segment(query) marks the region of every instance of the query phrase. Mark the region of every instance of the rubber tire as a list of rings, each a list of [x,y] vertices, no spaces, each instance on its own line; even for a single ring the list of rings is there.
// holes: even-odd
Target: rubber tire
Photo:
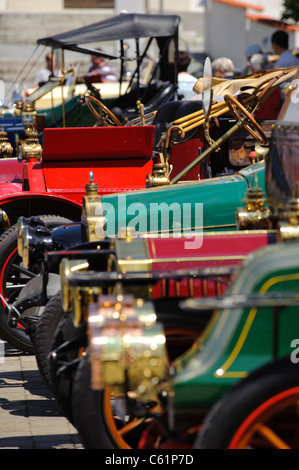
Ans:
[[[57,374],[60,365],[55,361],[50,359],[48,363],[50,375],[51,388],[63,413],[71,423],[73,423],[72,410],[72,404],[73,382],[76,371],[76,367],[72,367],[72,369],[62,374]],[[61,319],[56,329],[51,347],[51,351],[55,350],[64,343],[82,336],[85,336],[85,342],[87,338],[86,331],[86,324],[76,328],[73,323],[73,316],[72,312],[67,312]],[[79,348],[76,344],[73,348],[59,356],[59,360],[68,363],[77,358],[79,354]]]
[[[90,386],[91,380],[91,370],[87,354],[80,362],[76,372],[73,387],[72,405],[73,407],[73,422],[78,430],[82,443],[86,449],[115,449],[120,448],[116,443],[110,433],[106,422],[105,413],[105,391],[93,391]],[[201,320],[200,315],[190,317],[185,313],[184,317],[178,312],[170,312],[158,315],[158,321],[168,326],[169,329],[188,325],[193,325],[194,329],[198,329],[199,333],[203,331],[203,324],[206,325],[206,321]],[[167,306],[167,301],[162,299],[161,304]]]
[[[8,320],[6,310],[0,300],[0,335],[1,339],[6,341],[24,352],[34,354],[34,349],[30,337],[24,332],[18,329],[9,327],[7,320]],[[3,275],[2,271],[8,258],[17,248],[17,224],[15,224],[6,231],[0,236],[0,270],[1,276]],[[72,222],[73,221],[65,217],[54,215],[43,215],[39,217],[46,223],[49,228],[52,228],[56,226]],[[0,285],[0,292],[3,293],[3,289]]]
[[[244,379],[239,382],[216,403],[206,417],[196,439],[194,446],[195,449],[227,449],[233,437],[240,426],[249,415],[268,399],[283,391],[299,385],[298,365],[291,362],[290,357],[280,359],[257,370]]]
[[[34,347],[37,364],[42,377],[49,389],[53,391],[52,379],[51,374],[49,360],[49,355],[52,349],[53,340],[58,326],[65,314],[61,302],[61,292],[53,296],[48,302],[36,327],[34,338]]]

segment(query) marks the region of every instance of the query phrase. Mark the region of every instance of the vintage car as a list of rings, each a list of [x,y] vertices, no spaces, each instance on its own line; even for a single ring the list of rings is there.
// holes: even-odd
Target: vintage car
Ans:
[[[204,202],[203,222],[194,209],[188,216],[186,229],[191,230],[191,235],[197,230],[219,230],[236,228],[235,213],[253,179],[262,189],[264,185],[264,161],[239,170],[251,162],[249,153],[252,148],[252,141],[244,140],[244,134],[238,134],[243,123],[254,138],[263,142],[267,139],[261,127],[244,108],[236,113],[237,104],[231,105],[232,100],[226,96],[226,101],[217,106],[217,123],[218,137],[211,132],[212,139],[206,129],[204,133],[199,127],[205,112],[201,107],[201,101],[166,103],[166,119],[163,115],[165,110],[161,109],[164,120],[159,118],[160,110],[155,117],[157,123],[154,138],[157,143],[162,140],[163,152],[157,154],[164,163],[153,163],[149,153],[152,144],[147,143],[153,138],[153,126],[136,126],[96,129],[47,129],[45,133],[45,143],[43,160],[38,166],[33,161],[37,157],[33,139],[31,148],[30,161],[24,164],[26,178],[34,177],[34,183],[41,182],[40,192],[34,193],[28,191],[16,195],[17,206],[11,197],[4,199],[14,218],[21,212],[27,216],[27,208],[38,216],[42,204],[44,215],[49,201],[49,208],[54,199],[48,193],[64,192],[64,200],[55,198],[55,216],[43,215],[49,227],[64,223],[62,216],[67,211],[69,218],[76,218],[75,205],[84,194],[85,188],[74,190],[74,186],[80,183],[75,175],[82,174],[96,164],[96,176],[100,183],[98,187],[99,194],[114,192],[118,193],[114,199],[106,196],[93,205],[101,214],[104,207],[113,208],[112,212],[106,214],[106,222],[109,226],[112,217],[116,220],[113,235],[128,223],[122,216],[129,214],[132,209],[141,206],[146,213],[146,217],[141,213],[143,231],[147,232],[150,222],[145,219],[151,214],[151,204],[158,204],[158,208],[165,211],[166,218],[162,214],[155,231],[161,232],[164,221],[169,219],[169,209],[179,201],[179,208],[192,205],[191,209]],[[2,336],[22,349],[32,351],[32,344],[23,329],[28,306],[23,296],[18,299],[19,291],[29,279],[37,275],[37,253],[42,254],[47,243],[41,242],[35,251],[34,269],[25,269],[17,252],[17,226],[15,225],[2,235],[0,259],[2,267],[0,323]],[[52,246],[68,249],[82,242],[80,222],[54,232],[58,242]],[[113,148],[105,146],[95,151],[91,136],[101,135],[105,137],[128,136],[125,129],[130,129],[132,140],[124,146]],[[123,165],[126,156],[131,156],[126,181],[119,175],[120,185],[116,187],[110,165]],[[118,191],[128,191],[127,182],[132,186],[141,179],[142,185],[152,164],[153,171],[147,175],[147,186],[155,187],[128,193],[128,197],[122,198]],[[67,168],[70,180],[65,190],[61,189],[61,182],[57,177],[57,168]],[[158,125],[169,122],[169,111],[173,106],[177,112],[176,118],[163,135]],[[229,176],[204,179],[198,182],[199,177],[215,176],[220,168],[227,170],[228,166],[231,173],[238,172]],[[177,139],[171,147],[173,129],[182,133],[182,125],[186,124],[183,140]],[[136,160],[136,137],[142,133],[148,137],[138,150],[139,156]],[[182,154],[190,161],[186,169],[176,168]],[[221,118],[231,109],[237,120],[236,124],[229,118]],[[170,163],[174,166],[170,178],[165,171]],[[232,148],[220,151],[226,144],[232,138]],[[258,203],[260,211],[263,204],[262,194],[258,194],[254,193],[260,199]],[[75,168],[64,160],[76,158]],[[256,227],[268,227],[268,222],[259,221]],[[30,205],[21,206],[19,201],[30,199]],[[44,305],[46,300],[37,294],[35,298]],[[212,100],[209,88],[205,93],[206,100]],[[236,149],[241,149],[241,158],[238,162]],[[219,137],[219,124],[226,132]],[[193,161],[193,154],[200,149],[200,155]],[[213,164],[213,152],[217,149],[218,156]],[[269,77],[263,77],[263,85],[268,85]],[[120,220],[118,212],[121,208],[125,209]],[[10,326],[20,326],[21,322],[23,328],[14,330]],[[176,230],[173,221],[169,227],[171,231]],[[53,136],[61,145],[54,146]],[[195,130],[189,129],[190,119]],[[88,154],[91,163],[85,161]],[[132,172],[132,164],[138,167]],[[84,138],[91,142],[85,145]],[[265,131],[269,133],[269,122]],[[210,160],[206,166],[207,156]],[[140,158],[143,165],[140,169]],[[253,124],[253,130],[248,123]]]
[[[174,448],[192,447],[196,435],[203,418],[215,403],[235,384],[255,370],[276,358],[292,354],[292,343],[297,330],[298,289],[299,271],[296,254],[298,247],[298,204],[296,144],[298,137],[296,122],[298,115],[294,95],[290,95],[278,122],[273,129],[270,150],[266,160],[266,186],[272,230],[265,231],[267,237],[274,236],[274,242],[250,252],[234,272],[223,295],[202,298],[202,293],[178,304],[180,312],[175,318],[175,329],[171,323],[171,312],[167,305],[171,298],[167,292],[162,311],[169,313],[168,321],[160,321],[153,286],[165,282],[200,277],[208,281],[208,276],[218,274],[212,259],[208,259],[209,274],[202,271],[202,259],[180,271],[188,261],[188,257],[175,264],[165,249],[175,247],[177,240],[149,239],[115,239],[113,243],[123,255],[122,260],[112,252],[108,272],[102,272],[89,265],[88,253],[83,251],[69,254],[61,265],[62,287],[62,305],[73,325],[71,336],[65,315],[54,339],[55,348],[51,356],[53,379],[71,369],[72,402],[69,417],[76,424],[84,444],[89,448]],[[185,335],[193,327],[198,330],[204,325],[190,349],[179,355],[170,348],[171,364],[167,359],[168,336]],[[241,221],[252,224],[253,214],[243,210],[238,213]],[[209,240],[214,250],[219,246],[219,234],[211,234]],[[150,246],[145,254],[132,246]],[[225,256],[220,254],[217,265],[225,263]],[[231,238],[230,250],[234,250],[236,238]],[[85,353],[82,357],[78,352],[83,345]],[[214,235],[215,245],[211,242]]]
[[[276,259],[274,255],[278,252],[282,252],[282,248],[277,242],[277,233],[269,230],[265,232],[263,231],[257,234],[253,232],[232,234],[231,232],[215,235],[216,234],[207,235],[206,242],[203,242],[202,256],[192,257],[192,252],[187,256],[188,250],[182,248],[183,243],[190,243],[190,239],[184,240],[185,239],[172,240],[173,246],[172,256],[164,257],[167,253],[166,248],[171,249],[170,239],[163,240],[162,238],[157,240],[151,239],[145,241],[136,239],[130,240],[112,240],[112,244],[108,241],[96,242],[96,250],[89,253],[85,246],[83,250],[77,246],[78,249],[74,250],[75,245],[72,246],[72,250],[68,253],[67,251],[49,253],[47,256],[47,263],[51,263],[51,257],[55,260],[68,257],[76,263],[70,266],[66,265],[62,275],[66,282],[62,284],[66,286],[62,291],[64,296],[62,305],[54,296],[51,301],[56,302],[54,310],[52,305],[52,314],[57,315],[59,306],[63,305],[67,311],[72,297],[69,293],[75,294],[73,298],[75,303],[75,307],[71,313],[71,321],[73,326],[73,330],[70,334],[68,329],[66,334],[65,325],[69,317],[62,314],[62,321],[58,332],[54,339],[55,349],[52,355],[52,368],[54,380],[59,382],[55,385],[56,391],[59,390],[58,397],[64,402],[64,406],[68,406],[67,414],[75,421],[83,440],[87,447],[101,447],[112,446],[121,447],[129,445],[137,445],[128,440],[127,442],[119,436],[127,431],[117,431],[117,427],[112,419],[113,411],[110,407],[109,396],[108,392],[95,392],[89,381],[89,371],[88,369],[89,363],[86,359],[81,361],[81,356],[78,352],[78,344],[80,347],[86,347],[86,342],[89,338],[84,331],[86,327],[86,312],[88,308],[90,297],[96,297],[104,291],[104,298],[100,297],[100,302],[104,299],[103,312],[105,314],[105,308],[110,305],[112,309],[112,313],[115,312],[114,305],[121,305],[121,299],[125,292],[125,310],[124,316],[132,314],[132,323],[127,324],[131,335],[133,327],[133,334],[136,338],[137,331],[134,332],[134,328],[138,325],[138,333],[143,334],[139,320],[137,321],[135,313],[136,307],[141,313],[145,311],[151,315],[145,315],[145,319],[140,321],[145,323],[147,331],[146,334],[152,341],[151,332],[150,332],[152,326],[155,330],[154,320],[156,316],[155,314],[159,307],[163,324],[165,325],[166,337],[170,337],[174,336],[174,350],[171,350],[171,357],[175,358],[174,366],[171,370],[179,375],[188,364],[189,352],[186,361],[176,360],[178,344],[177,337],[186,336],[189,343],[194,337],[194,323],[196,323],[196,330],[199,335],[199,343],[206,337],[206,333],[202,337],[202,331],[210,331],[205,329],[206,325],[211,325],[209,322],[213,310],[208,302],[204,305],[203,299],[202,304],[205,308],[205,314],[199,317],[198,312],[198,304],[194,307],[194,303],[188,306],[189,311],[193,309],[197,313],[188,315],[188,323],[186,320],[186,315],[182,315],[182,309],[177,298],[193,296],[200,297],[204,294],[213,295],[213,293],[220,294],[227,286],[229,281],[231,290],[236,282],[241,279],[239,271],[238,277],[234,272],[235,281],[230,282],[232,272],[231,267],[241,260],[244,255],[244,248],[247,255],[253,248],[257,248],[257,239],[262,246],[274,243],[273,246],[267,247],[268,251],[264,257],[259,252],[256,256],[266,271],[268,259]],[[160,400],[160,390],[163,401],[162,405],[164,405],[164,397],[168,405],[168,383],[165,389],[162,384],[162,389],[158,387],[159,397],[155,396],[155,385],[165,382],[160,373],[162,369],[165,372],[165,360],[163,360],[165,351],[157,347],[159,354],[159,358],[153,357],[147,353],[149,358],[149,366],[147,365],[146,369],[148,377],[152,378],[152,373],[149,368],[157,360],[162,367],[153,373],[157,374],[150,381],[150,403]],[[138,383],[132,375],[132,381],[130,393],[130,397],[133,415],[137,414],[143,424],[145,415],[144,416],[143,404],[145,403],[146,414],[149,410],[148,403],[149,403],[147,378],[140,374],[144,381],[138,389],[142,396],[141,399],[134,388]],[[109,360],[109,346],[107,346],[107,365],[111,364],[111,369],[107,369],[108,373],[106,377],[115,377],[115,371],[122,371],[122,366],[126,368],[125,356],[122,353],[122,335],[114,335],[119,341],[116,345],[116,349],[121,352],[116,358]],[[86,393],[85,397],[91,397],[90,402],[94,404],[94,399],[100,406],[93,408],[99,410],[99,413],[93,413],[93,422],[91,426],[89,421],[89,427],[92,431],[92,437],[87,429],[85,417],[86,404],[82,397],[81,393]],[[261,209],[263,205],[260,195],[260,191],[254,194],[258,197],[256,211],[252,211],[252,205],[253,199],[249,197],[248,214],[249,225],[252,229],[253,223],[253,215],[264,215]],[[73,385],[72,377],[66,381],[62,381],[61,377],[67,375],[65,372],[71,368],[72,372],[75,373],[77,364],[80,363],[78,370],[78,379],[73,383],[78,385],[75,390],[74,397],[74,402],[70,401],[70,390]],[[171,404],[175,410],[178,409],[178,415],[182,405],[180,401],[177,402],[176,399],[183,401],[181,389],[179,384],[173,396],[173,390],[169,391],[169,396],[172,397]],[[277,227],[277,219],[283,221],[279,223],[282,226],[286,216],[280,218],[281,212],[286,207],[284,203],[278,210],[271,202],[272,211],[271,214],[271,221]],[[130,297],[126,298],[127,290],[127,286],[131,286],[136,295],[136,289],[141,300],[135,304],[134,298]],[[95,380],[101,380],[94,386],[103,389],[103,377],[98,375],[97,366],[98,357],[95,363]],[[104,320],[104,324],[100,326],[100,330],[95,329],[95,343],[101,344],[102,327],[108,326]],[[118,388],[118,394],[123,392],[123,384],[118,380],[122,380],[122,373],[119,377],[116,373],[116,384],[109,383],[109,387],[116,385]],[[232,242],[233,238],[235,241],[228,249],[225,256],[221,250],[221,245],[223,248],[228,245],[222,243],[225,238]],[[106,298],[106,293],[110,294],[109,289],[111,286],[115,286],[114,295],[116,290],[120,289],[118,297]],[[182,442],[181,435],[181,429],[174,428],[170,428],[172,436],[179,434],[179,446]],[[88,213],[88,199],[87,197],[83,220],[87,221],[89,214],[93,220],[93,212]],[[80,268],[94,267],[93,262],[96,266],[96,270],[89,271],[81,273],[78,264],[78,259]],[[185,427],[184,431],[190,427],[187,413],[185,423],[179,418],[180,423]],[[258,282],[258,277],[259,269],[255,268],[253,275],[253,281]],[[249,289],[254,289],[253,285],[249,284],[247,277],[242,285]],[[163,331],[158,329],[158,338],[162,339],[161,345],[165,344],[165,340],[163,340]],[[152,303],[152,298],[148,299],[148,294],[155,291],[156,297]],[[126,426],[128,430],[139,424],[134,421]],[[177,264],[177,256],[180,251],[183,254],[181,262]],[[148,437],[145,437],[143,446],[151,446]],[[276,144],[274,132],[272,137],[274,142],[273,146],[274,150],[270,154],[275,154]],[[192,347],[191,351],[195,355],[201,353],[196,347]],[[148,417],[155,418],[159,421],[161,413],[150,415]],[[169,311],[169,303],[171,297],[174,301],[173,308]],[[64,349],[65,345],[66,335],[70,335],[66,350]],[[129,363],[135,367],[134,354],[132,351],[132,361]],[[105,433],[99,426],[99,420],[105,427]],[[172,386],[176,386],[176,375],[174,374]],[[219,250],[215,260],[215,246],[219,247]],[[101,403],[104,396],[106,396],[104,409]],[[209,268],[205,271],[200,271],[199,266]],[[141,357],[141,361],[144,366],[147,359]],[[275,194],[268,188],[268,196]],[[196,281],[203,281],[203,285],[196,285]],[[171,288],[174,293],[173,298],[169,295]],[[243,241],[240,246],[237,245],[236,240]],[[263,356],[269,357],[269,351],[267,350]],[[118,327],[117,318],[114,318],[115,322],[114,326]],[[246,216],[243,214],[241,218],[246,222]],[[89,264],[85,262],[90,254]],[[175,320],[173,319],[174,311],[177,313]],[[74,405],[74,412],[68,409]],[[107,424],[108,415],[110,415],[108,429]],[[99,428],[102,430],[98,433],[94,431]],[[181,244],[181,250],[178,251],[179,242]],[[108,345],[110,337],[105,339]],[[243,253],[240,257],[239,247]],[[74,323],[72,316],[74,312],[75,318]],[[277,197],[269,200],[277,201]],[[194,409],[190,413],[195,416]],[[244,237],[246,237],[246,243],[244,246]],[[291,266],[288,260],[286,255],[288,266]],[[99,272],[99,266],[104,270]],[[53,272],[50,268],[47,272],[49,273]],[[45,307],[50,309],[50,303]],[[228,296],[230,300],[229,291],[226,291]],[[213,384],[208,386],[209,389],[213,387]],[[136,404],[139,411],[135,411]],[[218,268],[227,268],[224,271]],[[240,314],[240,323],[243,321]],[[92,323],[89,330],[92,332]],[[141,341],[146,344],[145,338]],[[114,244],[119,248],[115,250]],[[295,214],[291,211],[292,218]],[[250,240],[252,243],[251,248],[249,244]],[[234,313],[234,307],[230,308]],[[290,194],[286,193],[287,199]],[[211,280],[212,285],[207,282]],[[114,256],[118,253],[121,256]],[[291,177],[295,174],[291,172]],[[252,195],[250,190],[248,195]],[[294,226],[290,232],[294,231]],[[104,272],[108,267],[108,272]],[[251,297],[248,302],[252,302]],[[191,361],[191,366],[195,361]],[[151,430],[150,435],[154,435]],[[139,442],[137,446],[142,446]],[[279,231],[280,236],[283,232]],[[147,257],[150,253],[151,258]],[[130,338],[129,334],[125,337]],[[148,269],[144,272],[145,267]],[[158,303],[161,298],[162,302]],[[96,313],[97,307],[94,308]],[[97,321],[100,319],[96,316]],[[121,328],[126,325],[122,324]],[[264,338],[266,333],[263,332]],[[80,342],[77,335],[79,334]],[[38,224],[40,230],[41,225]],[[52,248],[50,244],[48,248]],[[153,265],[155,269],[151,269]],[[114,333],[118,331],[114,329]],[[259,360],[263,361],[263,357]],[[120,399],[120,406],[122,406]],[[275,301],[277,305],[276,297]]]
[[[97,207],[101,211],[103,206],[113,207],[119,200],[119,194],[131,190],[127,202],[144,205],[146,211],[150,201],[165,202],[166,212],[171,201],[179,201],[179,205],[205,203],[204,220],[198,224],[206,229],[236,227],[235,212],[241,201],[253,175],[257,175],[259,186],[263,187],[264,163],[260,162],[250,165],[249,147],[245,148],[248,154],[242,156],[242,163],[230,163],[226,150],[220,155],[221,146],[225,144],[249,120],[258,130],[259,134],[253,133],[254,137],[265,142],[266,136],[259,124],[245,111],[244,116],[236,115],[237,123],[229,118],[223,118],[226,132],[208,146],[206,138],[210,134],[199,129],[204,113],[201,100],[192,102],[174,102],[166,104],[167,109],[175,107],[177,114],[173,124],[163,133],[158,125],[124,126],[92,128],[77,128],[45,129],[42,151],[32,128],[28,125],[28,140],[20,145],[19,157],[23,157],[22,161],[5,159],[0,162],[4,168],[5,180],[2,185],[3,195],[0,199],[2,214],[2,229],[0,262],[1,266],[1,295],[0,322],[3,337],[10,341],[15,339],[7,323],[6,303],[12,304],[16,298],[21,286],[37,272],[25,272],[17,253],[17,226],[14,224],[19,216],[37,215],[47,220],[49,227],[67,222],[65,214],[70,221],[78,221],[77,226],[72,225],[78,243],[82,199],[85,193],[84,185],[91,170],[98,185],[98,195],[117,193],[115,200],[104,197]],[[238,174],[222,177],[205,179],[206,165],[200,167],[207,157],[212,157],[208,166],[213,173],[212,153],[218,149],[217,167],[226,168],[228,164],[233,174],[238,169]],[[195,131],[185,127],[183,140],[171,146],[173,129],[182,128],[182,119],[187,123],[195,110],[196,116]],[[186,228],[197,229],[193,212]],[[162,140],[162,151],[152,155],[153,148]],[[181,162],[183,154],[186,169],[176,168],[176,162]],[[164,112],[163,106],[154,118],[160,124],[159,116]],[[226,113],[231,109],[224,101],[222,112]],[[95,144],[100,138],[103,143],[100,148]],[[169,165],[173,165],[173,172],[169,175]],[[201,154],[194,160],[194,151]],[[69,247],[68,241],[63,247]],[[119,169],[116,176],[114,169]],[[223,191],[223,198],[218,190]],[[160,119],[163,124],[168,121]],[[7,230],[9,223],[13,226]],[[146,186],[152,186],[143,191]],[[93,97],[92,102],[98,101]],[[204,179],[199,181],[201,175]]]
[[[292,263],[296,241],[283,245],[279,243],[260,249],[250,254],[223,297],[187,300],[180,305],[181,313],[171,319],[170,311],[168,321],[163,318],[153,300],[145,301],[143,297],[130,298],[128,294],[128,275],[121,294],[113,296],[103,294],[88,307],[86,345],[74,333],[70,340],[66,316],[57,329],[51,361],[51,369],[60,401],[67,398],[60,391],[66,386],[66,371],[72,383],[72,401],[67,400],[69,417],[78,429],[84,445],[88,448],[126,448],[134,446],[141,448],[153,448],[158,441],[161,448],[180,448],[192,446],[197,432],[200,439],[200,427],[202,420],[212,407],[231,387],[257,368],[278,357],[292,354],[291,346],[298,327],[297,313],[298,263]],[[190,349],[177,356],[178,345],[173,336],[187,335],[189,329],[201,333]],[[82,294],[87,287],[87,277],[77,272],[68,279],[79,303],[78,291]],[[85,348],[86,354],[81,358],[75,356],[76,346]],[[89,289],[98,279],[94,276],[89,276]],[[199,332],[199,322],[206,323],[206,327]],[[171,363],[169,365],[165,348],[170,352]],[[70,351],[71,340],[78,340],[73,346],[72,355]],[[83,334],[82,323],[77,332]],[[59,341],[69,339],[64,345]],[[163,310],[168,310],[166,301]]]
[[[223,108],[219,111],[214,110],[205,117],[201,100],[195,101],[171,102],[161,107],[155,116],[152,125],[138,125],[92,128],[45,128],[42,149],[33,125],[31,112],[25,113],[29,122],[25,131],[26,139],[20,142],[18,148],[18,159],[5,159],[0,161],[2,178],[0,189],[1,222],[0,233],[16,222],[19,216],[44,215],[54,213],[63,217],[66,213],[72,219],[80,220],[81,203],[88,174],[92,169],[100,194],[115,193],[152,187],[157,188],[146,194],[149,200],[153,197],[167,198],[168,192],[173,190],[175,185],[184,181],[193,180],[201,189],[202,178],[222,175],[226,172],[237,173],[236,180],[239,184],[244,177],[237,171],[251,164],[250,151],[253,142],[243,142],[244,137],[237,134],[243,124],[253,138],[264,144],[268,141],[262,128],[241,104],[242,110],[237,108],[237,100],[227,94],[224,101],[215,105]],[[250,82],[252,91],[248,99],[253,101],[260,98],[273,80],[273,74],[265,74],[256,82],[254,78]],[[97,98],[89,98],[92,113],[100,117],[93,105],[98,104],[111,121],[120,122],[108,109],[104,110]],[[186,199],[195,194],[195,187],[179,184],[178,187],[188,193]],[[242,158],[236,160],[237,151],[233,144],[238,145]],[[173,192],[175,200],[182,200],[181,194]],[[222,117],[233,112],[234,120]],[[209,118],[217,119],[217,124],[210,124]],[[119,167],[123,170],[116,175],[114,170]],[[209,125],[213,126],[211,134],[206,130]],[[140,200],[144,202],[143,193],[138,193]],[[98,140],[104,143],[100,148],[97,144]],[[230,141],[232,148],[227,148]],[[288,74],[280,79],[285,80]],[[240,139],[244,145],[240,145]]]
[[[79,28],[37,40],[36,56],[46,47],[50,47],[59,57],[62,69],[59,77],[54,76],[35,90],[29,90],[29,95],[23,98],[23,108],[19,100],[11,110],[19,113],[29,107],[43,117],[45,127],[75,127],[92,126],[96,122],[82,98],[89,92],[104,103],[109,108],[117,108],[121,110],[123,119],[131,119],[139,114],[136,103],[140,101],[144,106],[146,112],[154,111],[164,102],[177,99],[177,61],[180,17],[176,15],[156,15],[130,13],[119,15]],[[78,53],[78,63],[82,55],[102,55],[115,64],[119,77],[119,83],[101,83],[101,77],[84,75],[80,77],[76,76],[77,67],[71,64],[69,70],[67,64],[75,59],[66,57],[69,52]],[[111,44],[117,47],[117,55],[98,50],[98,46],[115,49]],[[28,76],[28,69],[34,61],[32,56],[30,63],[26,64],[26,69],[20,72],[18,82],[23,75]],[[3,110],[2,117],[9,116],[8,110]],[[130,70],[130,77],[125,74]],[[152,60],[147,59],[150,53]]]
[[[294,339],[291,344],[292,350],[290,355],[272,361],[257,369],[231,388],[213,408],[206,417],[195,445],[197,449],[253,449],[298,449],[298,417],[297,413],[298,393],[298,339]]]

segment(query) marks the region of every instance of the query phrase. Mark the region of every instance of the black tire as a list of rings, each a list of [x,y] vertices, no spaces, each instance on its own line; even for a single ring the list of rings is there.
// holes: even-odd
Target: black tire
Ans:
[[[126,448],[134,448],[138,443],[141,433],[144,429],[143,424],[138,434],[138,429],[135,429],[133,435],[129,436],[127,441],[119,437],[115,431],[117,424],[112,423],[110,412],[111,408],[107,403],[107,395],[108,391],[95,391],[91,389],[91,372],[87,354],[80,362],[76,372],[73,387],[72,406],[73,404],[73,421],[79,432],[81,440],[86,449],[109,449]],[[173,359],[190,347],[194,339],[202,333],[203,327],[207,323],[198,314],[195,316],[188,316],[185,311],[183,316],[179,310],[165,312],[164,308],[167,307],[167,301],[163,299],[159,303],[157,310],[161,309],[163,312],[158,313],[158,321],[163,323],[165,330],[175,333],[175,337],[180,336],[177,332],[181,331],[185,328],[187,332],[191,331],[192,337],[187,345],[185,340],[178,349],[175,344],[171,345],[171,352],[167,351]]]
[[[21,274],[19,269],[22,260],[17,252],[17,223],[5,231],[0,237],[0,294],[11,303],[15,301],[20,291],[20,281],[24,284],[30,280],[32,274],[30,270],[27,270],[27,274]],[[4,303],[0,299],[0,337],[22,351],[34,354],[34,350],[31,339],[22,328],[13,328],[8,325],[8,315]],[[40,218],[45,221],[48,227],[52,228],[59,225],[73,222],[70,219],[55,215],[41,215]],[[9,285],[13,287],[9,289]]]
[[[117,447],[111,437],[106,425],[105,410],[105,391],[93,391],[90,386],[91,380],[91,368],[88,355],[85,355],[80,362],[75,375],[73,387],[72,405],[73,411],[73,420],[75,425],[79,432],[81,441],[86,449],[116,449]]]
[[[64,415],[73,423],[72,410],[72,403],[73,383],[78,364],[76,362],[68,369],[60,374],[60,367],[71,363],[79,358],[81,351],[85,350],[87,338],[86,333],[86,324],[76,328],[73,323],[73,316],[72,312],[67,312],[61,319],[56,329],[51,347],[51,353],[48,363],[50,375],[51,388]],[[69,345],[66,348],[62,348],[65,344]],[[55,355],[52,354],[55,350]]]
[[[250,434],[260,422],[269,428],[274,426],[274,433],[285,441],[295,440],[298,447],[299,425],[296,403],[294,409],[294,415],[289,415],[285,422],[286,402],[281,401],[287,398],[298,402],[299,394],[299,376],[298,365],[292,363],[289,357],[276,361],[257,370],[241,381],[228,392],[223,397],[211,410],[206,417],[196,439],[194,449],[228,449],[245,448],[270,449],[269,442],[260,435]],[[294,429],[291,425],[290,417],[295,417]],[[288,412],[292,411],[288,407]]]
[[[62,307],[61,300],[61,294],[60,292],[49,300],[37,324],[34,336],[34,347],[37,364],[42,377],[52,392],[53,390],[49,360],[49,355],[52,349],[52,345],[56,330],[65,313]]]

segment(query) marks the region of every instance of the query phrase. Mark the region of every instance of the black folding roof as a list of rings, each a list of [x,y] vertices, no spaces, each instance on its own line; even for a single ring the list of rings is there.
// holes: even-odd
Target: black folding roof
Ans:
[[[60,34],[39,39],[37,43],[42,45],[49,46],[53,48],[58,48],[76,50],[83,52],[88,52],[88,50],[79,46],[84,44],[116,40],[122,40],[134,38],[157,37],[175,37],[178,33],[180,17],[176,15],[170,15],[134,14],[124,13],[105,20]]]

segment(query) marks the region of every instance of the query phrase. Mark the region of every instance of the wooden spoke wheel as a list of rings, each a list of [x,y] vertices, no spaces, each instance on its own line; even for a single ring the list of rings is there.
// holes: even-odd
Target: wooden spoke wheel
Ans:
[[[229,95],[224,95],[224,99],[227,105],[232,113],[238,121],[242,121],[243,125],[246,129],[261,145],[265,145],[267,142],[267,138],[263,131],[261,127],[247,109],[234,97]]]
[[[100,101],[96,98],[90,95],[85,97],[85,101],[88,107],[93,114],[97,119],[99,123],[95,125],[106,126],[113,125],[120,126],[122,125],[116,116]],[[99,113],[97,110],[94,106],[93,103],[95,103],[99,108]]]

